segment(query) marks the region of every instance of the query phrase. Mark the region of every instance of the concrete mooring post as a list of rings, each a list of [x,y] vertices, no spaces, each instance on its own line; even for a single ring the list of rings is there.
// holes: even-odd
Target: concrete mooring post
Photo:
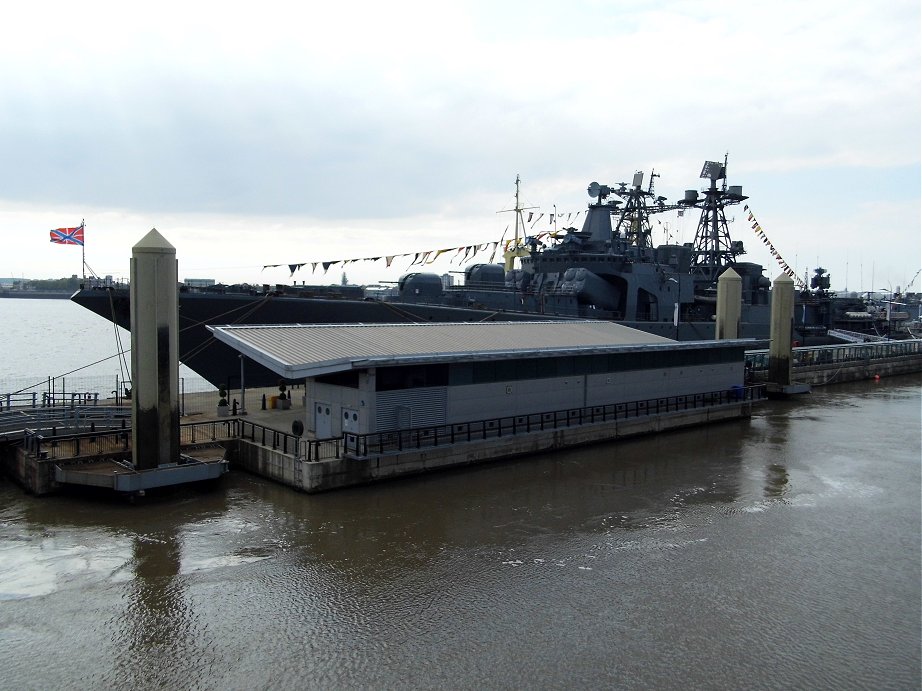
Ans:
[[[771,333],[770,337],[768,382],[766,388],[767,394],[784,396],[788,394],[810,392],[809,384],[795,384],[792,380],[792,368],[793,360],[792,337],[794,306],[794,280],[786,274],[781,274],[773,283],[771,301]]]
[[[164,464],[176,464],[180,457],[178,390],[179,377],[178,354],[178,301],[177,290],[178,274],[176,250],[156,229],[152,230],[133,247],[130,274],[130,301],[132,388],[132,448],[134,465],[138,470],[152,469]]]
[[[717,281],[717,296],[716,311],[715,340],[735,339],[739,338],[739,328],[741,316],[742,280],[732,267],[728,267],[719,277]]]

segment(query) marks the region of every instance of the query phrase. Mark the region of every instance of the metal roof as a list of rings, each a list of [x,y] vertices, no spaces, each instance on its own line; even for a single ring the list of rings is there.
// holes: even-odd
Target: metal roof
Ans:
[[[665,348],[711,347],[752,345],[750,341],[675,342],[669,339],[611,322],[589,320],[560,322],[494,322],[460,323],[229,325],[208,327],[216,338],[287,379],[297,379],[353,369],[363,369],[368,367],[513,358],[531,358]]]

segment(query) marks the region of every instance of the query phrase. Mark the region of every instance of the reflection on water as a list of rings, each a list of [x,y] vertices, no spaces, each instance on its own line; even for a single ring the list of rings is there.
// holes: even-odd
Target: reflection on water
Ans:
[[[181,490],[137,506],[64,497],[36,500],[0,483],[0,641],[12,666],[0,687],[98,685],[115,688],[374,687],[792,687],[919,686],[920,392],[917,377],[873,387],[862,384],[826,389],[794,402],[768,405],[749,420],[320,495],[306,496],[243,474],[231,474],[216,492]],[[36,670],[33,651],[55,649],[54,662]],[[882,455],[880,439],[894,440]]]

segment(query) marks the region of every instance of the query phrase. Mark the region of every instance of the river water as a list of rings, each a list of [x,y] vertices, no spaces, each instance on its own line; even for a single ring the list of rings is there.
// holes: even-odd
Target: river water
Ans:
[[[106,395],[119,381],[130,380],[131,334],[69,300],[0,298],[0,322],[3,326],[2,356],[0,360],[0,394],[22,391],[47,390],[52,380],[55,391],[97,390]],[[214,388],[182,364],[179,371],[185,390],[194,391]]]
[[[72,497],[32,498],[6,480],[0,481],[0,688],[401,689],[715,688],[911,689],[920,687],[920,566],[922,386],[917,376],[823,388],[789,402],[763,404],[751,419],[309,497],[238,471],[209,491],[187,489],[145,498],[139,505]]]

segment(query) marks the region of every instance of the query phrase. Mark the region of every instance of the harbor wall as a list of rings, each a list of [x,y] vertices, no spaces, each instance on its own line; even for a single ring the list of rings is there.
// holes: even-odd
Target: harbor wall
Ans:
[[[583,445],[612,441],[622,438],[723,421],[751,417],[752,402],[737,403],[556,429],[389,453],[358,456],[345,452],[341,458],[319,461],[298,460],[277,450],[241,439],[227,445],[227,457],[233,469],[242,469],[309,493],[316,493],[427,472],[513,458]]]
[[[12,479],[25,490],[36,495],[43,495],[53,492],[56,488],[54,480],[54,460],[36,458],[27,454],[23,448],[5,444],[0,447],[0,460],[4,474]]]

